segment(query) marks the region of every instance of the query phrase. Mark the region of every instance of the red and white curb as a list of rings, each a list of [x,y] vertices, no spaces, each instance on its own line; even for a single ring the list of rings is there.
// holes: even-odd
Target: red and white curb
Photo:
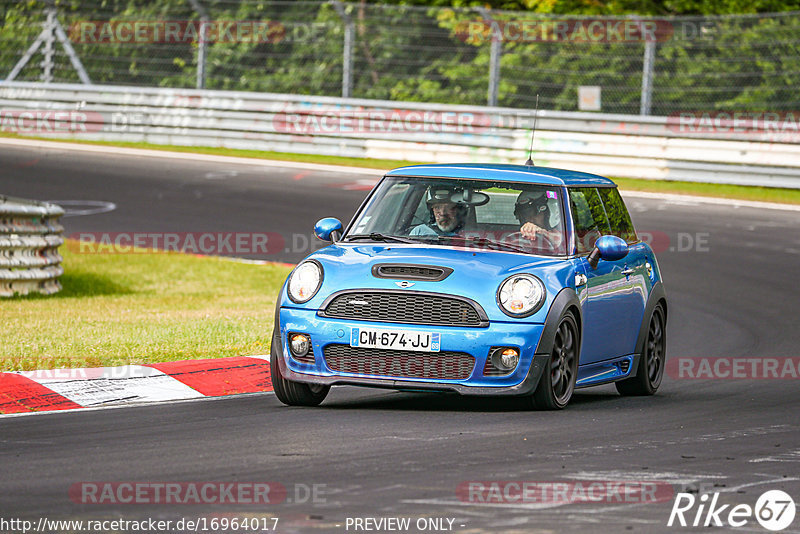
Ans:
[[[0,373],[0,414],[16,414],[125,405],[133,403],[161,402],[240,394],[272,391],[268,356],[245,356],[215,359],[191,360],[142,365],[131,365],[115,367],[46,370]]]

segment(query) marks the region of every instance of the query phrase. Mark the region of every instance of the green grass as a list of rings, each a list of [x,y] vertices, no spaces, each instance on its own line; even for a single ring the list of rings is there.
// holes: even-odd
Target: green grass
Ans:
[[[665,181],[624,178],[613,178],[623,191],[641,191],[671,193],[745,200],[792,204],[800,204],[800,189],[771,188],[748,186],[708,184],[695,182]]]
[[[204,258],[178,253],[78,254],[75,247],[65,246],[59,249],[64,257],[65,274],[60,278],[63,288],[57,295],[16,297],[0,300],[3,318],[3,334],[0,346],[0,371],[109,366],[269,353],[276,294],[291,268],[281,265],[259,265],[238,263],[219,258]]]
[[[77,139],[65,140],[74,143],[108,146],[113,146],[188,153],[195,153],[310,163],[340,165],[388,170],[396,167],[432,162],[359,158],[306,154],[298,154],[264,151],[206,147],[192,147],[150,144],[146,143],[90,141]],[[747,186],[709,184],[693,182],[653,180],[612,177],[622,190],[658,192],[758,201],[794,204],[800,204],[800,189],[771,188]],[[52,141],[66,141],[61,139],[22,136],[6,132],[0,133],[0,137],[25,138]]]

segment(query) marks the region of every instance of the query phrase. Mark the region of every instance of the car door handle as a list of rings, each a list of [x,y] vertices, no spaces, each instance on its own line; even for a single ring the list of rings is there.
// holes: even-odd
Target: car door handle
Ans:
[[[628,276],[632,275],[635,271],[634,269],[628,268],[629,269],[622,270],[621,273],[622,274],[626,276]]]

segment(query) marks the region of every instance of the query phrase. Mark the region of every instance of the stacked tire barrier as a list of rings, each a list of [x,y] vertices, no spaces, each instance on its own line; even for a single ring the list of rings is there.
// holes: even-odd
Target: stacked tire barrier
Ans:
[[[58,292],[61,288],[58,278],[63,274],[62,259],[57,248],[64,242],[62,237],[63,227],[59,223],[59,219],[64,213],[63,208],[50,203],[0,196],[0,296],[7,297],[32,293],[51,294]]]

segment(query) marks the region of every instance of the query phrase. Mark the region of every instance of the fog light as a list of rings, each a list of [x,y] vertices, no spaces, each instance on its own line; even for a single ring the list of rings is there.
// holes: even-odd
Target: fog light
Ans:
[[[519,361],[519,351],[514,348],[507,348],[495,351],[492,359],[495,366],[500,369],[507,370],[515,369]]]
[[[308,352],[310,348],[310,341],[309,337],[303,334],[291,334],[289,338],[290,344],[290,348],[293,355],[299,357],[305,356]]]
[[[504,350],[501,354],[501,363],[504,367],[508,369],[512,369],[516,367],[519,361],[519,353],[516,349],[510,348]]]

